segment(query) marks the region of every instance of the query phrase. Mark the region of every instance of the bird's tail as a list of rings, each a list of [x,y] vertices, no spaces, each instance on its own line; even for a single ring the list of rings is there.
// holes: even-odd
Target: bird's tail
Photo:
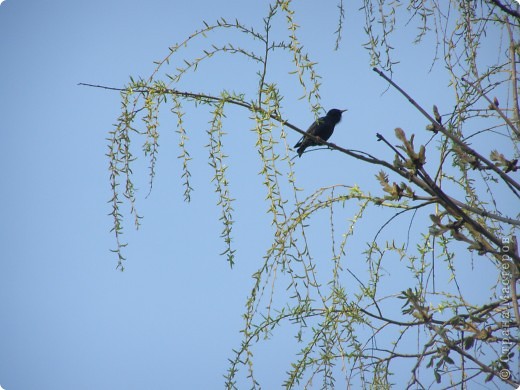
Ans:
[[[298,156],[301,157],[301,156],[306,148],[308,146],[304,145],[305,137],[302,137],[294,146],[294,148],[298,148],[297,151]]]

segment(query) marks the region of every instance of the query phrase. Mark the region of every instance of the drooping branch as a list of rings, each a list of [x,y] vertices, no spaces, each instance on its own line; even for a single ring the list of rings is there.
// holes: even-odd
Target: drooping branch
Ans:
[[[269,115],[272,119],[304,136],[308,137],[317,143],[327,146],[331,149],[336,150],[355,158],[373,164],[382,165],[390,169],[395,170],[392,165],[369,154],[364,152],[360,152],[347,149],[330,142],[322,140],[321,138],[308,133],[278,115],[270,112]],[[220,102],[224,98],[200,93],[194,93],[166,88],[160,88],[149,87],[147,88],[133,89],[132,92],[147,94],[152,92],[156,94],[163,93],[201,101],[216,103]],[[226,98],[227,103],[239,106],[247,109],[252,112],[265,111],[261,108],[254,104],[231,98]],[[122,88],[91,84],[87,83],[79,83],[78,85],[104,89],[122,92],[130,90],[127,88]]]
[[[412,182],[428,193],[442,200],[448,208],[452,208],[458,215],[474,228],[493,242],[499,247],[499,240],[488,232],[466,215],[461,209],[462,208],[480,215],[494,217],[498,220],[507,221],[514,221],[510,219],[483,212],[474,208],[468,208],[460,202],[450,197],[443,192],[423,170],[419,170],[419,177],[410,173],[408,170],[400,169],[384,160],[379,159],[365,152],[355,151],[347,149],[309,134],[278,115],[270,112],[269,116],[281,124],[303,135],[312,139],[316,142],[360,160],[373,164],[383,166],[393,171],[408,180]],[[133,89],[132,92],[147,94],[152,92],[156,94],[169,94],[196,100],[217,103],[222,102],[223,98],[201,93],[195,93],[166,88],[147,87],[147,88]],[[445,128],[436,121],[403,90],[396,84],[380,71],[374,68],[376,72],[390,83],[396,88],[418,109],[434,124],[440,127],[440,131],[444,132],[463,146],[466,145],[451,135]],[[263,109],[254,104],[227,97],[225,102],[242,107],[254,112],[259,111],[263,112]],[[130,90],[127,88],[121,88],[90,84],[86,83],[80,83],[78,85],[117,91],[125,91]],[[404,160],[405,158],[383,137],[378,134],[379,139],[384,141]],[[468,147],[470,154],[477,155],[484,160],[486,160]],[[489,163],[492,166],[496,168],[495,164]],[[520,224],[516,221],[516,225]],[[520,263],[520,259],[516,260]]]

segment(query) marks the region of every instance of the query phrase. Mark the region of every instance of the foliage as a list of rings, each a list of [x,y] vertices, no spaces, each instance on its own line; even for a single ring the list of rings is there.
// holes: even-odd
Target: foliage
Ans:
[[[380,193],[370,193],[354,185],[335,185],[318,189],[302,200],[286,131],[304,132],[283,117],[283,92],[268,74],[273,56],[289,54],[293,69],[290,74],[296,81],[311,110],[320,112],[320,75],[300,42],[293,2],[279,0],[270,5],[261,30],[223,19],[205,25],[171,49],[149,78],[132,79],[121,92],[122,112],[109,137],[109,152],[113,226],[119,267],[124,268],[123,203],[128,204],[136,227],[139,223],[132,167],[136,158],[136,139],[148,161],[151,191],[159,147],[159,111],[167,106],[176,119],[185,201],[191,200],[190,153],[186,145],[190,132],[183,126],[187,103],[207,107],[212,117],[207,133],[209,157],[222,225],[223,253],[231,266],[236,262],[233,241],[234,206],[227,171],[226,139],[222,120],[231,105],[250,111],[266,199],[274,231],[273,241],[255,272],[244,315],[243,341],[231,358],[225,386],[236,389],[244,372],[252,388],[260,388],[255,362],[255,346],[284,327],[294,332],[299,351],[286,375],[285,388],[309,387],[321,380],[321,387],[388,388],[408,372],[408,388],[426,388],[436,383],[450,389],[473,381],[512,385],[520,379],[511,366],[518,347],[519,314],[516,289],[519,259],[516,242],[519,216],[511,216],[501,194],[516,203],[520,197],[520,185],[513,175],[518,171],[520,113],[518,98],[518,73],[520,16],[514,2],[487,1],[407,2],[362,0],[361,10],[365,18],[366,46],[376,73],[424,116],[431,141],[418,145],[414,134],[397,127],[394,140],[376,135],[388,148],[388,154],[377,157],[365,151],[350,150],[329,142],[317,141],[348,159],[358,159],[372,169]],[[430,111],[423,108],[390,77],[398,63],[393,57],[399,52],[392,40],[399,24],[416,23],[415,44],[433,44],[432,66],[445,66],[453,92],[453,108],[441,102]],[[242,57],[257,65],[258,88],[254,96],[222,89],[221,94],[197,93],[178,89],[187,74],[219,55]],[[460,282],[472,270],[469,260],[489,263],[496,272],[490,279],[491,299],[474,298]],[[184,48],[222,31],[245,35],[252,47],[242,47],[231,41],[221,45],[210,42],[197,58],[180,60]],[[387,224],[410,214],[423,222],[412,249],[409,238],[382,236]],[[314,220],[328,217],[331,253],[328,259],[309,237]],[[374,232],[363,253],[357,254],[348,249],[358,228]],[[507,137],[511,149],[486,151],[473,146],[490,144],[496,136]],[[347,5],[339,1],[336,46],[341,46]],[[373,210],[393,213],[377,227],[366,215]],[[288,41],[275,39],[272,26],[285,25]],[[387,280],[398,275],[404,282],[399,292]],[[480,54],[491,47],[496,48],[495,57]],[[390,276],[384,265],[397,262]],[[178,64],[169,74],[170,62]]]

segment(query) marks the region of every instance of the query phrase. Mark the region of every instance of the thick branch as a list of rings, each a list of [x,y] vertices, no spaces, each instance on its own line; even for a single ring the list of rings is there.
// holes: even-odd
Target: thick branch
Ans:
[[[465,143],[450,133],[445,127],[440,124],[430,115],[412,98],[401,88],[381,71],[376,68],[372,69],[377,73],[391,85],[395,88],[418,110],[429,120],[437,131],[439,131],[453,142],[462,148],[467,153],[474,156],[484,163],[487,167],[495,172],[513,189],[513,187],[520,191],[520,184],[518,183],[510,177],[489,160],[472,149]],[[516,195],[519,196],[517,192],[513,190]]]
[[[504,12],[520,20],[520,13],[517,11],[509,8],[502,4],[500,0],[490,0],[492,4],[496,5],[498,7]]]
[[[475,221],[460,208],[431,178],[422,166],[417,168],[417,175],[423,180],[417,181],[422,183],[421,188],[425,189],[425,191],[439,198],[439,203],[448,211],[457,218],[461,218],[464,222],[476,232],[490,240],[497,248],[501,248],[502,244],[500,240],[480,224]],[[378,139],[384,142],[404,161],[407,159],[391,144],[380,134],[378,133]],[[486,251],[494,254],[499,261],[502,261],[499,250],[494,250],[489,246]],[[509,254],[514,259],[516,264],[520,264],[520,259],[510,247]],[[413,174],[409,173],[413,177],[417,177]],[[485,243],[479,241],[482,245]],[[400,173],[401,169],[396,172]],[[423,184],[426,188],[422,187]]]

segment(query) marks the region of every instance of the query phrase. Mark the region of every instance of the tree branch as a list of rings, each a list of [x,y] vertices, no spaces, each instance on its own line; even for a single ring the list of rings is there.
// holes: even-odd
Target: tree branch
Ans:
[[[502,109],[501,109],[490,99],[488,97],[485,93],[477,84],[470,81],[463,77],[462,80],[463,81],[467,83],[472,87],[489,103],[490,107],[498,113],[506,123],[512,130],[514,134],[518,137],[520,137],[520,132],[504,113]]]
[[[515,194],[520,199],[520,195],[513,189],[513,187],[520,191],[520,184],[518,183],[506,174],[494,164],[486,158],[478,153],[448,131],[444,126],[440,124],[430,115],[412,98],[401,88],[381,71],[374,67],[373,71],[377,73],[391,85],[395,88],[418,110],[430,121],[436,130],[440,132],[459,146],[467,153],[474,156],[483,162],[488,167],[495,172],[508,184]]]
[[[518,84],[516,64],[516,45],[514,39],[513,33],[509,21],[506,16],[505,20],[510,42],[509,51],[510,55],[511,71],[512,91],[513,95],[513,108],[515,119],[516,125],[520,127],[520,110],[518,92]]]
[[[517,11],[509,8],[502,4],[501,1],[497,0],[490,0],[491,2],[492,3],[498,7],[504,12],[520,20],[520,13]]]

